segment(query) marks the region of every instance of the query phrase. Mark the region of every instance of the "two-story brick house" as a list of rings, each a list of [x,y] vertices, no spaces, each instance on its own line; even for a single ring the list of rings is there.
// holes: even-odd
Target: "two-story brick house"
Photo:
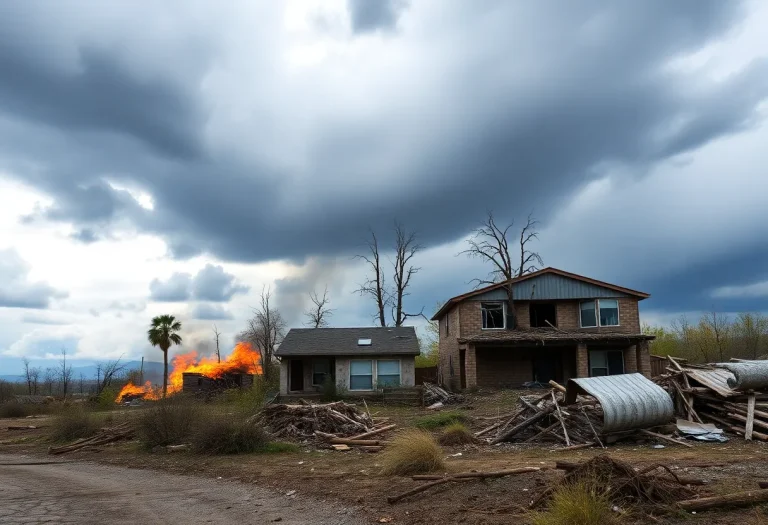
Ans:
[[[448,387],[454,389],[469,387],[517,387],[529,381],[547,382],[551,379],[563,383],[570,378],[638,372],[650,377],[649,341],[654,337],[641,333],[638,302],[650,296],[645,293],[552,268],[546,268],[512,280],[516,325],[512,330],[508,326],[506,281],[451,298],[431,319],[439,323],[439,362],[441,381]]]

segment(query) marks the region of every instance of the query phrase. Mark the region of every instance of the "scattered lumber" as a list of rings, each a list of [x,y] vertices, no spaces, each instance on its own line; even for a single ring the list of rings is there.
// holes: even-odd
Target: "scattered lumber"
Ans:
[[[424,383],[423,386],[424,390],[423,395],[423,399],[424,405],[428,406],[439,402],[445,404],[456,404],[462,402],[464,398],[458,394],[452,393],[432,383]]]
[[[650,431],[646,429],[641,429],[640,432],[647,435],[675,444],[681,445],[689,448],[693,448],[693,445],[677,439],[673,438],[673,437]]]
[[[429,480],[429,482],[401,494],[388,497],[387,501],[391,504],[395,503],[409,496],[423,492],[435,486],[451,482],[461,482],[482,479],[497,478],[527,473],[537,472],[543,469],[539,467],[523,467],[521,468],[490,472],[468,472],[444,476],[436,475],[416,475],[411,479],[418,480]]]
[[[358,440],[362,439],[366,439],[375,435],[383,433],[392,429],[396,428],[398,426],[395,424],[390,424],[367,432],[350,437],[350,439]]]
[[[318,438],[333,444],[355,445],[366,446],[380,446],[383,442],[376,440],[369,440],[357,439],[338,437],[338,436],[317,431],[315,434]]]
[[[677,505],[682,509],[690,512],[726,507],[756,505],[768,502],[768,490],[761,489],[756,490],[741,492],[724,495],[679,501]]]
[[[368,412],[360,411],[355,405],[343,402],[338,402],[323,404],[314,404],[305,402],[297,405],[281,404],[273,404],[265,406],[255,417],[256,421],[264,425],[273,436],[283,438],[306,439],[314,438],[317,432],[348,437],[367,433],[375,430],[371,416]]]
[[[78,440],[71,444],[58,447],[49,447],[48,454],[57,455],[72,452],[83,449],[87,447],[93,447],[110,443],[123,439],[128,439],[133,438],[134,430],[130,423],[126,422],[110,428],[103,428],[97,434],[92,437]]]

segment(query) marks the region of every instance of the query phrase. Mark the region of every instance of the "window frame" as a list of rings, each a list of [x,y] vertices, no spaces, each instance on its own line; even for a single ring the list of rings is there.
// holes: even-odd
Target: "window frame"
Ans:
[[[501,304],[502,308],[502,327],[489,327],[481,326],[481,330],[502,330],[506,329],[507,317],[507,303],[504,301],[480,301],[481,319],[481,325],[485,325],[485,320],[483,314],[483,304]]]
[[[626,373],[626,363],[624,357],[624,353],[622,350],[612,349],[591,349],[588,356],[589,362],[589,377],[606,377],[612,375],[620,375],[618,374],[612,374],[610,369],[609,362],[608,354],[612,352],[621,354],[622,369],[620,373],[622,374]],[[593,367],[592,360],[592,352],[603,352],[605,355],[605,367]],[[598,368],[607,370],[605,376],[596,376],[592,373],[594,368]]]
[[[602,325],[600,321],[600,299],[594,298],[596,299],[590,299],[580,300],[578,304],[579,318],[579,327],[587,329],[605,327],[616,327],[621,326],[621,322],[620,303],[619,298],[602,298],[606,300],[616,301],[617,317],[617,324],[606,325]],[[585,326],[583,325],[581,304],[589,302],[593,302],[595,306],[595,320],[596,324],[593,326]]]
[[[373,391],[375,386],[375,382],[376,372],[374,363],[375,363],[377,359],[370,358],[366,359],[350,359],[349,364],[349,391]],[[371,362],[371,388],[365,388],[361,389],[357,388],[352,388],[352,366],[353,362]],[[357,376],[364,376],[361,374],[354,374]]]
[[[334,367],[331,361],[331,358],[313,358],[312,361],[312,386],[322,386],[324,383],[315,383],[315,374],[316,376],[315,367],[316,363],[325,362],[328,364],[328,373],[323,372],[323,374],[329,376],[333,379],[334,374],[333,373],[333,369]]]
[[[374,387],[378,388],[379,384],[379,361],[392,361],[397,362],[398,374],[397,373],[398,378],[397,385],[398,386],[402,385],[402,363],[400,359],[396,358],[384,358],[378,359],[377,357],[376,362],[375,378]],[[393,375],[391,374],[384,374],[387,375]]]

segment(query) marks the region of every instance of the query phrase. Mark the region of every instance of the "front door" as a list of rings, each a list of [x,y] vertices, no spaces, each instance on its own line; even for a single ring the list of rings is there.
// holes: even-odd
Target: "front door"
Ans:
[[[289,375],[290,373],[289,382],[289,391],[304,391],[304,378],[303,361],[298,359],[294,359],[289,362]]]

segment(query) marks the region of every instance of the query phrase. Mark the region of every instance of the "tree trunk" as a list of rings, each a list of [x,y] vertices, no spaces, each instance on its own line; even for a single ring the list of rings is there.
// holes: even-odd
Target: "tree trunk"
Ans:
[[[513,288],[511,284],[506,287],[507,297],[507,310],[506,329],[511,330],[516,328],[517,322],[515,312],[515,308],[513,294]]]
[[[162,349],[164,356],[164,364],[163,387],[163,398],[165,398],[167,394],[168,376],[168,354],[167,356],[168,349]]]

